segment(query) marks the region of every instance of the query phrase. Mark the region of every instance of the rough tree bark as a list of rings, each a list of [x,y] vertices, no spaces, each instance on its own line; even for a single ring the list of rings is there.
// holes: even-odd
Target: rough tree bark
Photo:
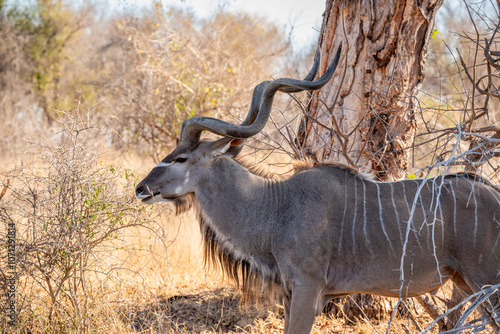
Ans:
[[[434,16],[444,0],[407,0],[371,1],[353,0],[347,1],[327,0],[319,42],[322,52],[321,75],[332,59],[341,41],[343,45],[343,58],[333,79],[320,92],[314,92],[306,111],[310,117],[303,117],[295,143],[304,157],[308,157],[315,161],[334,160],[350,164],[372,173],[381,181],[401,178],[409,165],[411,147],[415,133],[414,104],[413,97],[424,76],[423,70],[428,42],[434,29]]]

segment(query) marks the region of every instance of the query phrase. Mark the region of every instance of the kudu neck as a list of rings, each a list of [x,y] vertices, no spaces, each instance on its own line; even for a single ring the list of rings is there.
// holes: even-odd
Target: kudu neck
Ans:
[[[272,223],[277,218],[272,216],[278,211],[272,208],[276,201],[271,194],[275,183],[252,173],[233,159],[220,159],[211,170],[211,174],[201,183],[195,193],[199,206],[205,216],[216,231],[226,236],[239,247],[246,248],[249,242],[258,239],[262,243],[259,247],[266,253],[270,240],[262,240],[262,235],[271,235]]]

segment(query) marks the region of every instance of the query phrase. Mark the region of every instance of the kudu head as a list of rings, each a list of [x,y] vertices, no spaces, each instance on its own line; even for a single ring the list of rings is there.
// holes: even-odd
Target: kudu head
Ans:
[[[222,157],[234,157],[241,151],[244,141],[260,132],[264,127],[269,118],[275,93],[279,91],[289,93],[299,92],[305,90],[317,90],[326,84],[332,76],[340,59],[341,47],[340,45],[329,68],[319,79],[312,81],[318,71],[320,60],[320,53],[318,49],[313,67],[304,80],[283,78],[272,81],[265,81],[256,86],[253,92],[250,110],[245,120],[239,125],[208,117],[194,117],[185,121],[182,126],[180,140],[178,147],[161,161],[136,188],[136,196],[145,203],[153,203],[157,201],[172,201],[195,192],[196,187],[204,175],[203,170],[208,170],[213,162]],[[200,134],[205,130],[225,137],[215,141],[200,141]]]

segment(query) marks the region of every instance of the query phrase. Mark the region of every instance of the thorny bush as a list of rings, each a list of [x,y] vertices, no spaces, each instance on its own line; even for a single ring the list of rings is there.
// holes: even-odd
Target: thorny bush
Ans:
[[[139,204],[133,196],[134,174],[120,166],[107,165],[101,162],[98,142],[92,142],[87,135],[96,130],[87,120],[83,120],[78,113],[67,115],[69,121],[58,135],[58,144],[35,145],[28,150],[29,163],[23,163],[4,177],[4,186],[10,180],[6,194],[0,201],[1,220],[4,225],[14,221],[17,233],[16,246],[18,328],[38,328],[58,332],[87,332],[92,330],[92,315],[105,298],[109,298],[107,284],[113,271],[119,270],[122,264],[109,256],[119,245],[119,239],[123,230],[135,226],[147,227],[158,214]],[[5,252],[7,225],[0,230],[1,250]],[[0,323],[0,332],[6,330],[8,318],[3,317]],[[1,276],[5,280],[5,271]],[[5,261],[5,253],[1,258]],[[2,271],[6,266],[2,263]]]

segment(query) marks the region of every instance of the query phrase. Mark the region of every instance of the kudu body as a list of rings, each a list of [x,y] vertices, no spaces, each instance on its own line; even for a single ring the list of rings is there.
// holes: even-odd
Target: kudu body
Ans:
[[[180,208],[191,202],[198,210],[203,234],[206,259],[219,265],[227,275],[241,284],[244,294],[278,292],[285,304],[285,334],[309,333],[316,315],[330,298],[356,293],[367,293],[393,297],[415,296],[437,289],[450,278],[467,293],[476,291],[484,285],[500,283],[500,191],[473,175],[461,174],[422,179],[382,183],[373,181],[342,165],[322,164],[280,181],[268,179],[253,172],[233,158],[240,152],[243,140],[259,132],[268,118],[274,94],[278,91],[292,92],[307,89],[316,89],[330,79],[340,54],[340,47],[332,66],[320,79],[313,81],[319,56],[310,75],[304,80],[280,79],[257,86],[248,118],[239,126],[208,118],[195,118],[184,122],[180,145],[159,164],[150,173],[136,188],[137,196],[145,202],[172,201]],[[201,130],[207,130],[227,137],[216,141],[199,141]]]

